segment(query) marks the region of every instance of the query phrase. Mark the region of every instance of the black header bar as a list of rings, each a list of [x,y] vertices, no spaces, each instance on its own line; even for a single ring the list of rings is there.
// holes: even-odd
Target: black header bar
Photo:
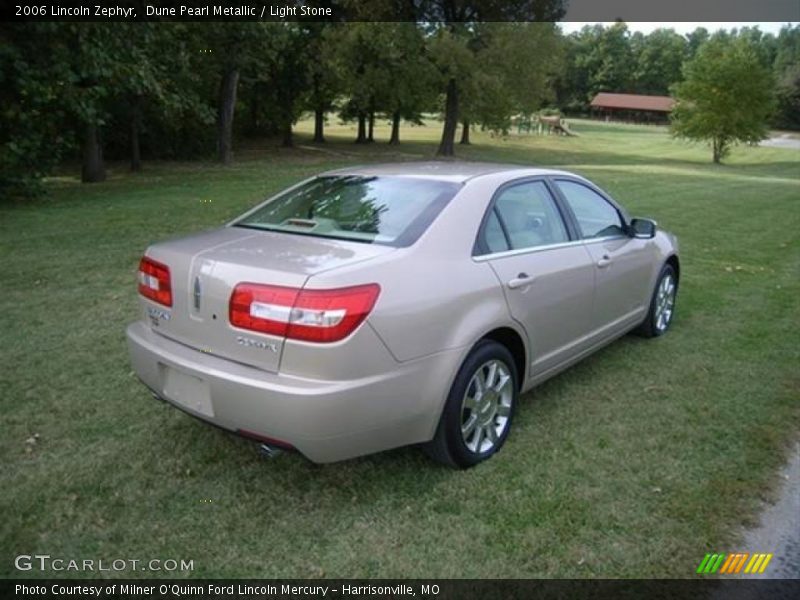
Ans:
[[[13,22],[54,21],[120,22],[145,21],[297,21],[301,20],[350,22],[361,21],[391,21],[468,22],[473,20],[492,21],[551,21],[598,22],[621,19],[627,22],[800,22],[800,2],[796,0],[696,0],[686,3],[663,0],[287,0],[271,2],[226,1],[222,0],[208,2],[189,0],[113,1],[4,0],[0,5],[0,20]]]

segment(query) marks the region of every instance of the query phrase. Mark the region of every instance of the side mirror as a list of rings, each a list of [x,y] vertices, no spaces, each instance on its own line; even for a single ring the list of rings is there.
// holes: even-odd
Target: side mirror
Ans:
[[[655,236],[657,225],[655,221],[649,219],[639,218],[635,218],[631,220],[629,227],[629,232],[632,237],[643,239],[651,239]]]

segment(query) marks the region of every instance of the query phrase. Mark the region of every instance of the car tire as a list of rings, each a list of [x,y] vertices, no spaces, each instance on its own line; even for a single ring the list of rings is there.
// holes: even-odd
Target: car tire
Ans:
[[[450,390],[433,440],[424,446],[425,451],[434,459],[453,468],[468,468],[488,459],[502,447],[509,434],[519,394],[519,380],[513,357],[506,347],[494,340],[482,340],[473,349],[467,357],[458,372]]]
[[[665,264],[657,280],[651,299],[648,313],[645,319],[635,332],[646,338],[651,338],[660,336],[667,332],[674,316],[676,296],[677,296],[678,282],[674,268],[669,264]]]

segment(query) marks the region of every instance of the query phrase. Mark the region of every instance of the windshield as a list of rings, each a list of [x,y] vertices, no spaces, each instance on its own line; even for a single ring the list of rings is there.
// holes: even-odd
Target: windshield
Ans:
[[[460,187],[455,183],[403,177],[368,177],[347,175],[319,177],[276,197],[252,213],[233,224],[239,226],[298,234],[396,246],[409,246],[422,234]]]

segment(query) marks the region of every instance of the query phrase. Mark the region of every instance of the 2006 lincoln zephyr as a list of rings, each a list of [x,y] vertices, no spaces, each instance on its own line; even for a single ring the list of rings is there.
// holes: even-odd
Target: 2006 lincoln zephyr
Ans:
[[[329,462],[420,442],[434,458],[453,466],[466,468],[490,457],[502,446],[509,433],[520,394],[634,328],[649,338],[665,333],[673,316],[680,269],[675,238],[647,219],[631,219],[623,208],[589,181],[567,172],[478,163],[410,163],[341,169],[310,178],[264,202],[221,229],[151,246],[140,262],[138,278],[144,318],[127,329],[131,359],[137,375],[155,394],[194,416],[274,447],[293,447],[313,461]]]

